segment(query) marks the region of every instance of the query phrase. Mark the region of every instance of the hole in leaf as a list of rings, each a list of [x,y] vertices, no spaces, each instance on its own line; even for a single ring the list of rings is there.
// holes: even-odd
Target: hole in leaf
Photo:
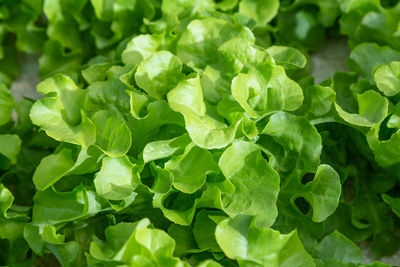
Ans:
[[[262,157],[268,162],[269,162],[269,158],[267,154],[262,150],[261,151]]]
[[[149,176],[141,178],[142,183],[147,186],[147,187],[152,188],[152,185],[153,187],[155,181],[155,177],[151,176]]]
[[[73,51],[69,48],[67,47],[64,48],[64,53],[67,54]]]
[[[360,223],[368,225],[369,224],[370,224],[368,220],[365,218],[361,218],[359,221]]]
[[[305,174],[302,178],[301,182],[304,186],[305,185],[309,182],[313,181],[315,175],[312,173],[309,173]]]
[[[381,0],[381,5],[385,8],[391,8],[395,6],[398,2],[398,0]]]
[[[303,214],[306,215],[309,213],[311,207],[309,203],[306,201],[304,197],[297,197],[294,202],[299,211]]]
[[[28,250],[24,258],[28,259],[32,257],[33,255],[33,251],[32,250]]]
[[[155,181],[155,178],[157,174],[155,170],[154,171],[148,166],[150,165],[146,165],[145,168],[144,167],[140,176],[142,183],[150,188],[152,187]]]
[[[184,73],[186,75],[190,74],[194,72],[194,70],[185,64],[182,66],[182,73]]]
[[[391,137],[396,131],[397,130],[393,128],[389,128],[388,129],[387,124],[390,118],[390,116],[388,116],[381,124],[379,130],[379,139],[383,141],[385,140],[389,140]]]
[[[187,210],[191,207],[192,207],[194,203],[194,199],[193,195],[179,192],[174,192],[169,195],[164,201],[164,207],[171,210],[183,211]]]
[[[400,197],[400,185],[396,185],[388,191],[385,193],[393,197],[397,197],[396,198]]]
[[[45,27],[47,23],[47,19],[46,16],[42,15],[41,15],[34,21],[34,25],[38,27]]]

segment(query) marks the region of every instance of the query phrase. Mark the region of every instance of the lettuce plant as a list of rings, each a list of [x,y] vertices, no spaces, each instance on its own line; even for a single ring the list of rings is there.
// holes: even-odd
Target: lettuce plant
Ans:
[[[192,266],[207,267],[230,266],[308,267],[337,266],[390,266],[379,262],[366,264],[357,243],[366,241],[376,258],[396,253],[400,245],[399,128],[400,56],[398,26],[400,5],[386,1],[351,1],[167,0],[124,1],[120,0],[46,0],[37,2],[27,1],[6,1],[0,8],[0,36],[6,36],[0,55],[0,235],[0,264],[14,266]],[[17,61],[8,59],[8,45],[12,51],[42,52],[39,62],[42,81],[36,87],[42,98],[15,101],[8,87],[17,74],[11,75],[2,63],[17,67]],[[336,38],[339,33],[348,36],[351,52],[347,63],[348,71],[338,73],[317,85],[310,74],[311,64],[309,53],[319,48],[326,38]],[[378,34],[369,34],[375,28]]]

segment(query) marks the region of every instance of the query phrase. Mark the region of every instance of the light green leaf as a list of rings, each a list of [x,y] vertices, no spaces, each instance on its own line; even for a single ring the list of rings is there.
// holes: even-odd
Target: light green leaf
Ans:
[[[207,18],[192,20],[187,27],[177,44],[177,55],[182,61],[182,62],[195,69],[205,69],[207,65],[217,64],[221,55],[218,49],[223,43],[233,38],[238,38],[255,43],[254,42],[254,36],[250,30],[240,25],[235,25],[224,20],[210,17]]]
[[[135,74],[135,80],[138,86],[150,95],[156,98],[161,99],[183,78],[183,74],[181,72],[182,64],[179,58],[175,56],[171,53],[167,51],[160,51],[155,53],[154,53],[140,63]]]
[[[85,115],[82,115],[80,124],[76,126],[69,125],[63,118],[61,114],[62,106],[51,98],[43,98],[33,104],[30,114],[32,122],[44,129],[49,136],[59,141],[85,146],[92,144],[95,140],[95,128],[91,121],[89,121]]]
[[[268,228],[257,228],[252,222],[250,217],[241,215],[233,219],[227,219],[219,223],[216,230],[216,238],[219,245],[226,255],[232,259],[238,260],[240,266],[257,266],[280,267],[315,267],[314,261],[311,257],[305,250],[298,236],[296,230],[286,235],[282,235],[278,231]]]
[[[0,134],[0,154],[1,154],[8,158],[12,164],[15,164],[17,160],[17,157],[20,151],[21,143],[22,142],[19,136],[12,134]]]
[[[256,118],[267,115],[274,112],[282,110],[295,110],[302,104],[303,98],[303,94],[300,86],[292,80],[286,76],[286,74],[282,66],[276,66],[266,63],[264,63],[257,66],[257,68],[251,68],[247,74],[243,73],[239,73],[232,81],[231,92],[232,90],[232,95],[240,104],[249,116]]]
[[[138,65],[145,59],[146,59],[154,53],[156,52],[160,44],[156,37],[152,35],[145,34],[134,37],[127,44],[125,49],[122,53],[121,57],[123,62],[127,65]]]
[[[57,192],[52,187],[44,191],[38,191],[34,197],[34,204],[32,212],[32,222],[37,223],[45,223],[54,224],[76,220],[85,216],[92,216],[103,210],[105,206],[104,200],[102,201],[91,191],[86,190],[83,186],[78,186],[73,191],[67,192]]]
[[[199,77],[191,78],[183,81],[179,83],[177,87],[172,90],[168,95],[168,101],[172,108],[172,109],[177,110],[183,114],[185,114],[181,111],[193,112],[191,113],[196,113],[201,116],[205,116],[206,110],[206,106],[203,100],[203,96],[200,83]]]
[[[118,111],[122,114],[129,113],[130,109],[129,96],[126,92],[126,85],[122,83],[119,77],[131,69],[128,67],[113,66],[106,73],[107,77],[107,81],[99,81],[95,82],[88,86],[85,92],[85,98],[83,108],[88,116],[92,115],[96,112],[103,109],[114,109]]]
[[[197,14],[202,12],[214,10],[214,6],[215,4],[213,0],[171,0],[169,1],[163,1],[162,4],[161,9],[163,13],[166,13],[175,14],[180,18],[181,18]]]
[[[81,107],[84,99],[85,91],[77,87],[74,81],[69,77],[62,74],[57,74],[43,81],[37,85],[37,92],[54,97],[54,93],[57,100],[63,107],[61,114],[64,120],[70,125],[74,126],[80,123],[81,119]]]
[[[237,5],[238,1],[239,0],[223,0],[221,1],[216,3],[216,6],[217,8],[222,10],[223,11],[227,11],[234,8]]]
[[[114,110],[100,110],[91,116],[91,120],[96,128],[96,145],[106,154],[111,157],[118,157],[122,156],[127,153],[130,147],[132,142],[131,133],[122,116],[118,114],[118,112]]]
[[[335,211],[338,206],[341,193],[341,185],[339,176],[335,170],[328,165],[323,164],[318,167],[317,171],[313,180],[305,185],[305,190],[308,190],[308,192],[301,194],[310,204],[312,206],[313,210],[312,220],[315,222],[322,222]]]
[[[33,104],[30,114],[32,122],[44,129],[49,136],[59,141],[67,142],[84,146],[93,143],[95,139],[95,129],[92,123],[86,117],[81,110],[85,95],[85,91],[77,87],[73,81],[68,77],[62,74],[58,74],[45,80],[39,84],[37,88],[40,93],[49,95],[49,97],[43,98]]]
[[[269,155],[273,156],[270,160],[271,165],[281,173],[289,174],[293,173],[304,174],[308,172],[314,172],[317,168],[319,164],[319,158],[322,148],[322,142],[321,137],[316,129],[305,118],[296,116],[284,112],[280,112],[271,116],[269,122],[262,132],[262,134],[268,135],[270,137],[262,137],[259,142],[261,146]]]
[[[337,261],[344,263],[351,263],[360,264],[363,259],[362,254],[359,248],[350,240],[338,231],[334,231],[334,232],[327,236],[323,238],[319,244],[314,248],[313,252],[313,256],[327,262],[332,260]]]
[[[181,225],[190,225],[194,217],[198,195],[199,194],[188,194],[177,191],[171,190],[165,194],[155,194],[153,200],[153,208],[160,208],[166,218],[175,223]]]
[[[228,126],[224,123],[216,120],[206,114],[206,106],[203,100],[203,96],[199,76],[195,78],[191,78],[181,81],[174,89],[169,92],[167,97],[171,108],[175,111],[179,112],[184,116],[185,120],[186,128],[193,142],[200,147],[209,149],[226,147],[233,139],[240,121],[240,120]]]
[[[372,72],[375,66],[382,64],[387,64],[393,61],[400,61],[400,51],[395,50],[388,46],[379,46],[374,43],[363,43],[355,47],[351,52],[350,57],[347,62],[347,64],[351,70],[353,70],[364,76],[365,78],[370,79],[372,75]]]
[[[23,232],[26,222],[24,222],[16,220],[6,220],[8,221],[3,221],[0,225],[0,236],[3,240],[7,240],[12,244],[17,245],[15,244],[20,244],[19,242],[23,237]]]
[[[307,62],[306,58],[305,57],[300,51],[295,48],[286,46],[272,46],[266,49],[266,51],[274,58],[277,63],[278,64],[284,66],[286,70],[295,69],[300,69],[304,68]]]
[[[9,90],[8,90],[4,84],[0,83],[0,126],[5,124],[10,120],[12,111],[14,107],[14,100],[12,95]]]
[[[91,2],[92,4],[97,17],[102,20],[103,20],[107,21],[112,19],[113,11],[113,7],[114,1],[104,0],[91,0]]]
[[[105,236],[107,240],[107,245],[101,241],[97,239],[90,244],[90,255],[104,264],[120,265],[121,262],[125,263],[130,266],[165,266],[178,267],[186,265],[180,265],[180,260],[174,257],[173,253],[175,245],[175,240],[162,230],[151,228],[149,219],[145,218],[135,223],[121,223],[108,227],[105,232]]]
[[[140,179],[136,167],[136,165],[131,163],[127,156],[122,156],[120,157],[105,157],[102,162],[102,165],[100,170],[96,175],[94,182],[97,193],[107,199],[112,200],[121,200],[131,195],[136,188],[140,183]]]
[[[57,234],[56,232],[56,228],[53,226],[49,225],[45,225],[42,230],[42,239],[47,243],[56,244],[60,244],[64,243],[65,239],[65,236],[60,234]]]
[[[261,151],[257,145],[243,141],[239,141],[232,144],[222,155],[219,161],[219,165],[225,177],[234,185],[235,189],[234,193],[222,193],[222,200],[224,211],[232,217],[241,213],[255,216],[255,225],[259,227],[268,227],[272,225],[276,218],[278,213],[276,203],[278,196],[280,179],[278,174],[268,163],[262,156]]]
[[[173,251],[175,246],[175,242],[168,234],[161,230],[157,229],[141,228],[143,229],[138,230],[135,236],[138,243],[144,247],[154,255],[159,266],[173,266],[179,261],[177,258],[173,258]]]
[[[223,266],[213,260],[207,260],[205,261],[204,261],[197,265],[197,267],[221,267]]]
[[[49,25],[46,30],[46,33],[49,39],[58,41],[63,47],[67,47],[76,50],[80,49],[83,45],[80,35],[79,29],[77,24],[72,15],[74,12],[77,16],[84,6],[84,2],[80,1],[70,1],[66,3],[59,0],[53,1],[43,1],[43,10],[49,22]]]
[[[272,73],[269,82],[268,86],[272,87],[277,88],[282,91],[284,102],[284,111],[293,111],[300,107],[303,102],[303,97],[304,99],[303,93],[300,86],[294,81],[288,77],[286,75],[284,68],[280,66],[273,66]]]
[[[128,1],[120,0],[116,1],[104,0],[91,1],[94,5],[97,19],[92,19],[91,24],[91,33],[94,37],[96,46],[100,49],[103,49],[109,47],[124,38],[129,37],[134,33],[138,33],[140,27],[143,23],[143,19],[152,19],[155,13],[155,8],[150,0],[136,1]]]
[[[259,134],[256,124],[256,122],[247,117],[244,117],[241,122],[240,127],[245,136],[250,139],[256,139]]]
[[[101,163],[101,161],[105,155],[102,152],[97,146],[93,145],[85,147],[82,147],[81,150],[78,155],[74,165],[70,172],[72,174],[82,175],[83,174],[93,173],[97,171],[100,167]]]
[[[283,109],[284,103],[283,97],[281,92],[278,88],[268,87],[268,83],[263,78],[261,74],[254,68],[248,73],[239,73],[232,81],[232,88],[231,86],[232,95],[239,103],[249,116],[253,118],[258,118]]]
[[[191,143],[185,149],[183,154],[172,159],[165,163],[165,168],[171,172],[174,176],[174,180],[173,184],[175,188],[185,193],[193,193],[201,187],[205,183],[207,174],[211,172],[218,173],[219,169],[213,158],[211,154],[208,150],[201,148]]]
[[[313,85],[311,86],[307,86],[305,90],[305,98],[304,105],[302,111],[311,113],[314,117],[320,117],[324,115],[330,111],[334,102],[336,98],[336,94],[335,94],[334,90],[329,87],[317,85]]]
[[[387,167],[391,166],[400,162],[399,158],[400,156],[400,152],[398,148],[400,145],[400,130],[398,130],[390,136],[389,140],[380,140],[379,132],[380,130],[380,124],[375,124],[366,135],[369,146],[373,152],[375,157],[376,162],[382,167]]]
[[[390,63],[385,65],[378,66],[375,71],[373,75],[374,79],[379,90],[385,94],[387,96],[393,96],[399,93],[400,91],[400,61],[394,61]]]
[[[132,146],[130,150],[134,155],[138,155],[143,152],[143,150],[146,144],[154,140],[154,136],[156,136],[160,129],[168,126],[181,127],[183,128],[184,124],[184,120],[182,115],[180,113],[173,111],[166,101],[162,100],[150,102],[146,107],[146,111],[147,115],[142,118],[137,119],[131,119],[127,121],[130,130],[132,135]],[[171,136],[166,138],[167,139],[176,136]]]
[[[150,165],[152,174],[154,177],[154,182],[151,188],[152,192],[164,194],[170,191],[171,188],[174,180],[174,177],[171,171],[162,168],[156,165],[155,165],[153,161]]]
[[[0,190],[1,188],[0,195],[0,214],[2,218],[7,218],[7,211],[11,206],[14,198],[11,192],[6,188],[5,188],[3,184],[0,184]]]
[[[146,145],[143,151],[143,159],[145,163],[159,159],[166,158],[175,155],[175,154],[183,152],[185,148],[191,141],[188,135],[184,133],[184,135],[168,140],[154,141],[147,144]]]
[[[75,164],[72,150],[65,148],[55,154],[52,154],[48,156],[43,158],[40,163],[36,169],[32,179],[37,189],[42,191],[53,185],[55,183],[69,172]]]
[[[277,15],[279,7],[279,0],[242,0],[239,4],[239,12],[249,17],[255,21],[258,25],[263,26],[269,22]]]
[[[0,184],[0,237],[3,239],[7,239],[13,244],[18,239],[23,238],[23,232],[24,226],[30,219],[30,208],[16,207],[14,201],[14,197],[10,190],[1,183]]]
[[[222,44],[218,50],[222,53],[223,57],[227,62],[226,64],[232,65],[235,74],[240,72],[245,69],[246,66],[250,64],[254,66],[271,65],[275,65],[274,59],[264,48],[254,45],[254,39],[246,39],[237,37],[228,40]]]
[[[370,127],[384,120],[387,115],[388,111],[388,100],[375,91],[369,90],[365,92],[357,95],[358,109],[358,114],[348,112],[342,109],[339,104],[335,102],[335,106],[338,113],[341,118],[347,122],[354,125],[361,126]]]
[[[134,91],[127,91],[130,96],[130,112],[132,116],[136,119],[142,119],[144,114],[146,110],[146,108],[149,103],[149,97],[143,93],[139,93]]]
[[[102,81],[106,79],[107,74],[107,70],[111,68],[113,65],[108,58],[101,56],[99,56],[92,59],[86,64],[90,65],[82,71],[82,75],[84,78],[88,83],[88,84],[92,84],[98,81]]]

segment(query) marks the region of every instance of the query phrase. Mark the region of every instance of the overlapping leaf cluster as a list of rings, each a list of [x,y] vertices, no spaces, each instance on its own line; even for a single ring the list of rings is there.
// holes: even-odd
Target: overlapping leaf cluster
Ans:
[[[17,62],[6,58],[14,53],[0,52],[0,75],[0,156],[1,179],[0,196],[0,263],[13,266],[191,266],[387,266],[380,263],[362,265],[363,257],[355,243],[369,240],[375,256],[392,255],[400,246],[400,198],[398,184],[400,153],[400,111],[398,94],[400,90],[400,5],[389,1],[336,1],[178,0],[160,1],[54,0],[34,1],[22,0],[0,3],[0,36],[5,36],[3,50],[34,52],[43,50],[40,60],[40,73],[43,80],[36,88],[44,97],[34,103],[26,98],[15,102],[7,87],[17,74],[9,72]],[[348,63],[349,70],[317,84],[309,74],[310,64],[304,54],[318,49],[325,37],[339,32],[348,36],[352,51]]]

